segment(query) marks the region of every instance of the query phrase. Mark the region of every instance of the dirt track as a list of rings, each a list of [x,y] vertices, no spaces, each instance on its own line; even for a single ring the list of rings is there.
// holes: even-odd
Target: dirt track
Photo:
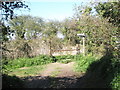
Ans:
[[[77,89],[76,84],[78,76],[80,76],[78,77],[82,76],[82,74],[74,72],[73,69],[74,62],[72,62],[67,64],[57,63],[52,63],[47,65],[45,70],[40,74],[36,76],[28,77],[25,78],[25,87],[30,88],[73,88],[71,87],[75,88],[76,87]]]

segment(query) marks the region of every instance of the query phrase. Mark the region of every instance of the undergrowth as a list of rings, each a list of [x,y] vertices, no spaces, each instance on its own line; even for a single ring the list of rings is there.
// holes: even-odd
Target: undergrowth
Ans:
[[[2,65],[3,69],[3,73],[7,72],[8,71],[12,71],[14,69],[23,67],[27,67],[39,65],[44,65],[55,61],[52,60],[54,59],[49,56],[43,55],[41,55],[33,58],[20,58],[12,60],[8,60],[5,62],[3,62],[3,67]]]
[[[115,89],[119,89],[120,87],[120,64],[119,60],[120,62],[119,58],[116,57],[111,55],[107,55],[100,57],[96,57],[91,54],[89,54],[85,56],[79,55],[77,55],[75,60],[76,62],[75,67],[75,71],[81,72],[85,72],[88,76],[88,74],[94,76],[94,75],[98,76],[105,81],[107,89],[108,88]]]
[[[99,58],[92,55],[93,54],[89,54],[85,56],[81,55],[77,55],[75,59],[76,64],[75,65],[75,71],[82,72],[86,72],[86,71],[88,67],[92,62],[97,60]]]
[[[66,64],[70,62],[74,61],[75,57],[75,55],[64,55],[60,56],[55,56],[55,57],[57,61],[57,62]]]
[[[45,65],[37,65],[39,66],[34,66],[28,67],[18,68],[11,71],[13,72],[9,72],[8,76],[9,75],[11,76],[15,75],[19,77],[33,76],[40,75],[41,72],[45,69]]]
[[[3,62],[3,73],[10,71],[9,73],[13,71],[14,71],[16,72],[12,73],[14,74],[20,72],[21,74],[22,72],[24,76],[29,75],[31,75],[31,71],[32,72],[34,73],[38,71],[38,67],[37,69],[33,68],[32,67],[34,66],[41,66],[49,63],[56,62],[56,61],[62,63],[68,63],[74,61],[76,62],[75,66],[73,67],[75,67],[75,71],[79,72],[83,72],[84,74],[84,72],[89,73],[89,71],[96,73],[96,75],[97,75],[102,78],[108,83],[108,87],[115,88],[120,88],[120,70],[117,68],[120,67],[120,65],[119,60],[118,60],[114,57],[110,57],[110,55],[108,56],[104,55],[106,56],[101,57],[97,55],[96,57],[94,54],[94,56],[91,54],[89,54],[85,56],[81,55],[77,55],[73,56],[73,55],[56,56],[52,57],[44,55],[42,55],[32,58],[20,58],[13,60],[8,60]],[[30,69],[23,70],[17,69],[23,67],[30,67],[32,68],[28,68]],[[17,70],[19,71],[17,72],[14,70]],[[39,68],[42,69],[42,68],[43,67]],[[33,73],[32,75],[34,75]],[[56,73],[55,74],[56,76]],[[54,77],[54,74],[53,75]]]

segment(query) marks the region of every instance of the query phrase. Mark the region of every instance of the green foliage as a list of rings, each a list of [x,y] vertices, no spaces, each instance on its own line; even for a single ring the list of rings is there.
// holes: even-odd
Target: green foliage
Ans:
[[[1,38],[0,36],[1,40],[2,41],[8,41],[8,36],[7,38],[8,32],[7,27],[4,25],[5,24],[0,21],[0,31],[1,29],[0,34]]]
[[[29,17],[30,19],[30,16],[20,16],[16,18],[15,18],[10,21],[9,20],[9,24],[11,28],[11,29],[15,31],[15,36],[16,34],[17,39],[24,39],[25,37],[26,28],[25,27],[25,22],[26,22]]]
[[[12,71],[12,69],[21,68],[22,67],[26,67],[38,65],[42,65],[47,64],[53,62],[53,59],[50,57],[45,55],[41,55],[33,58],[20,58],[13,60],[9,60],[7,64],[3,65],[3,69],[4,67],[3,71],[8,70],[8,71]]]
[[[15,75],[19,77],[33,76],[40,74],[43,69],[44,71],[45,65],[37,65],[35,66],[25,67],[14,69],[13,68],[12,72],[7,73],[11,76]]]
[[[43,23],[43,22],[42,18],[33,17],[29,15],[24,15],[26,16],[18,16],[18,17],[13,19],[9,21],[10,28],[13,30],[14,30],[15,36],[16,34],[17,39],[25,39],[25,36],[27,39],[31,39],[32,37],[35,38],[37,37],[37,33],[41,31]],[[26,33],[26,37],[25,35]]]
[[[58,62],[67,64],[68,63],[74,61],[75,57],[74,55],[65,55],[61,56],[55,56],[55,57],[57,61]]]
[[[74,59],[76,57],[73,55],[63,55],[61,56],[55,56],[57,60],[68,59]]]
[[[120,62],[119,58],[115,58],[117,57],[113,58],[112,59],[112,67],[114,68],[110,69],[115,73],[111,73],[115,76],[114,77],[110,84],[112,88],[114,88],[119,89],[120,87],[120,68],[119,70],[120,66],[120,64],[119,60]],[[110,74],[109,77],[111,76]]]
[[[94,56],[91,55],[93,54],[89,54],[85,56],[81,55],[77,55],[75,60],[76,60],[75,70],[81,72],[86,72],[88,68],[91,63],[97,60],[98,59]]]
[[[120,73],[118,74],[114,77],[114,78],[111,83],[111,87],[117,89],[119,89],[120,87]]]
[[[111,43],[109,43],[114,49],[110,52],[112,52],[114,57],[110,59],[109,60],[109,56],[107,56],[106,61],[105,59],[104,63],[101,64],[102,71],[105,71],[107,67],[108,72],[107,70],[104,74],[108,76],[104,79],[106,79],[110,80],[111,77],[113,77],[111,81],[110,82],[111,86],[110,84],[110,87],[118,89],[120,88],[120,69],[119,71],[120,66],[119,49],[120,51],[119,46],[120,43],[117,43],[115,42],[117,41],[119,42],[119,38],[120,32],[119,27],[120,29],[120,11],[119,13],[120,9],[120,1],[117,2],[110,2],[98,3],[95,8],[99,15],[103,17],[104,19],[108,19],[108,22],[113,23],[111,24],[117,27],[113,32],[111,40],[110,38]],[[112,62],[107,62],[108,60]]]
[[[117,2],[109,2],[99,3],[95,8],[99,15],[104,16],[102,17],[107,18],[110,20],[108,21],[112,23],[116,26],[119,26],[120,28],[120,21],[119,23],[120,19],[119,17],[120,13],[119,10],[120,12],[120,1]]]
[[[93,52],[91,53],[96,54],[96,52],[97,52],[103,47],[100,45],[104,45],[102,46],[106,45],[110,44],[111,46],[111,43],[113,47],[114,46],[116,41],[117,41],[117,38],[115,38],[118,36],[116,35],[118,32],[118,27],[116,27],[110,23],[109,23],[107,18],[98,17],[95,13],[94,16],[91,11],[92,11],[91,8],[92,10],[91,6],[85,7],[87,6],[81,6],[83,7],[78,6],[77,9],[77,11],[75,15],[76,15],[74,19],[75,19],[75,21],[73,25],[75,26],[74,29],[76,33],[85,33],[87,37],[85,38],[85,42],[90,53]],[[74,41],[77,40],[77,38],[75,38]],[[79,40],[81,41],[81,39],[78,39]],[[115,37],[113,36],[117,36]]]
[[[119,40],[120,29],[119,31],[120,23],[120,17],[119,19],[120,14],[119,9],[120,5],[120,2],[107,2],[103,3],[98,3],[95,7],[95,9],[101,17],[94,15],[91,14],[92,10],[92,8],[88,6],[89,7],[78,7],[76,14],[72,19],[67,19],[61,22],[61,23],[52,21],[44,23],[42,19],[30,16],[20,16],[17,18],[15,18],[9,22],[11,29],[15,30],[16,37],[20,39],[20,41],[16,42],[16,43],[20,42],[18,48],[19,50],[27,52],[22,54],[25,55],[29,55],[31,48],[29,51],[29,45],[26,43],[22,43],[21,39],[25,39],[25,32],[26,34],[27,39],[31,39],[32,38],[36,39],[37,35],[37,34],[41,34],[42,40],[43,40],[49,44],[46,45],[50,46],[50,50],[58,49],[60,46],[62,41],[64,42],[68,42],[70,45],[74,45],[78,43],[78,41],[81,45],[81,38],[78,38],[76,34],[80,33],[84,33],[88,36],[87,37],[85,41],[86,47],[86,51],[88,50],[87,55],[86,56],[78,55],[74,56],[70,55],[59,56],[55,56],[55,60],[56,58],[57,62],[66,63],[73,61],[76,61],[76,65],[75,67],[76,71],[86,72],[87,70],[93,72],[98,72],[97,75],[106,80],[110,83],[112,88],[120,88],[120,83],[119,85],[120,77],[120,71],[118,70],[119,64],[119,48],[115,49],[116,47],[119,47],[119,45],[117,46],[116,41],[120,41]],[[54,58],[45,55],[41,55],[33,58],[19,58],[14,60],[4,61],[3,64],[3,72],[12,71],[12,70],[17,68],[33,66],[38,65],[42,65],[53,62]],[[109,55],[103,57],[103,58],[99,59],[97,55],[97,57],[93,56],[92,54],[100,54],[100,56],[102,52],[105,52],[105,48],[110,49],[113,54],[114,58]],[[7,42],[7,29],[5,25],[1,26],[0,26],[3,30],[2,34],[3,36],[3,40]],[[64,36],[64,40],[57,39],[57,35],[58,31],[60,31]],[[24,74],[29,74],[29,72],[28,72]],[[89,53],[93,52],[90,54]],[[51,52],[50,55],[52,54]]]
[[[58,62],[66,64],[73,61],[72,59],[67,59],[63,60],[59,60]]]
[[[46,22],[45,25],[44,30],[42,32],[45,36],[46,37],[51,37],[56,36],[58,29],[59,31],[60,26],[58,21],[48,21],[50,22]]]
[[[89,75],[94,76],[94,75],[99,77],[100,78],[104,80],[105,84],[106,87],[109,88],[117,88],[117,90],[120,86],[119,87],[120,83],[119,85],[120,77],[119,78],[120,73],[120,69],[119,71],[120,65],[120,64],[117,58],[112,55],[113,54],[107,54],[110,52],[106,53],[106,55],[102,56],[102,57],[95,60],[91,62],[87,68],[86,74]],[[84,68],[81,68],[78,70],[82,69]],[[83,66],[86,65],[85,63]],[[80,65],[78,66],[80,67]]]
[[[73,19],[66,19],[60,24],[62,24],[62,28],[60,29],[60,33],[61,31],[64,36],[64,42],[71,44],[69,45],[74,45],[79,42],[78,41],[76,34],[77,34],[76,23],[77,22]]]

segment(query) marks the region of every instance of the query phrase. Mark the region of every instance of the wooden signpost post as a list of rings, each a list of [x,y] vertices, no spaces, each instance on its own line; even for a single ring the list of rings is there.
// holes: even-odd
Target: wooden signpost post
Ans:
[[[85,39],[86,35],[84,33],[82,34],[77,34],[77,36],[82,37],[83,43],[83,52],[82,50],[84,57],[85,55]]]

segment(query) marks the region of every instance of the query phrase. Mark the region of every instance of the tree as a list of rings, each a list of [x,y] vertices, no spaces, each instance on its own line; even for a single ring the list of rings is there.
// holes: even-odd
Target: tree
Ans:
[[[6,48],[6,43],[4,42],[8,41],[9,37],[8,39],[8,35],[10,38],[10,34],[14,32],[14,30],[10,30],[9,26],[6,26],[5,22],[4,24],[4,20],[7,21],[9,19],[13,19],[14,15],[14,11],[15,9],[24,8],[28,8],[29,9],[27,5],[25,5],[25,3],[21,0],[7,0],[9,1],[5,0],[0,0],[0,10],[2,13],[1,12],[0,23],[0,36],[1,34],[0,41],[1,41],[0,44],[1,42],[2,56],[3,58],[6,57],[6,51],[11,51]]]
[[[89,7],[85,7],[81,9],[80,7],[78,10],[79,13],[78,13],[74,15],[78,15],[76,16],[78,17],[74,16],[76,20],[75,24],[77,32],[78,33],[85,33],[87,35],[86,40],[86,45],[88,46],[88,50],[93,52],[95,53],[94,51],[98,50],[96,49],[101,47],[98,46],[103,45],[112,45],[110,44],[115,42],[115,38],[112,36],[114,36],[116,32],[113,32],[117,30],[117,27],[114,26],[107,21],[107,19],[99,17],[96,16],[91,14],[92,12],[91,13],[91,8]],[[95,49],[97,50],[93,50],[94,49]]]
[[[59,31],[61,26],[59,22],[57,21],[48,21],[50,22],[46,22],[44,28],[42,32],[42,38],[47,44],[48,46],[49,44],[50,52],[50,57],[52,55],[52,51],[58,47],[58,49],[60,45],[59,45],[61,41],[57,36],[58,31]]]
[[[77,35],[76,23],[75,19],[66,19],[66,20],[62,22],[62,26],[61,31],[64,36],[64,41],[72,45],[74,45],[79,42],[78,41],[76,34]]]
[[[98,4],[95,8],[99,15],[101,15],[103,17],[108,19],[111,24],[112,22],[115,26],[120,27],[120,1],[116,2],[112,2],[98,3]]]
[[[33,17],[29,18],[25,24],[25,28],[27,28],[27,29],[26,33],[27,31],[26,36],[27,39],[33,39],[31,38],[36,39],[37,37],[41,37],[39,36],[41,35],[44,28],[45,27],[43,19],[38,17]]]
[[[11,30],[14,30],[15,32],[15,36],[16,34],[17,39],[24,39],[28,38],[26,39],[36,38],[37,37],[37,33],[38,33],[42,30],[43,20],[40,18],[33,17],[29,15],[25,15],[27,16],[18,16],[18,17],[13,19],[9,21],[9,24],[11,28]]]
[[[55,21],[48,21],[50,22],[46,22],[44,28],[43,32],[42,32],[44,36],[48,37],[52,36],[56,36],[59,28],[59,22]]]
[[[1,36],[0,34],[1,38],[1,41],[8,41],[8,36],[7,38],[8,32],[7,28],[8,29],[5,25],[3,25],[5,24],[0,21],[0,32]]]
[[[117,27],[117,29],[113,29],[112,27],[114,34],[110,37],[115,37],[114,41],[113,43],[113,39],[111,39],[112,43],[109,44],[112,46],[113,46],[113,48],[110,52],[113,54],[113,58],[111,59],[110,66],[108,66],[108,70],[110,67],[110,71],[116,71],[113,73],[110,72],[111,76],[113,75],[114,77],[112,81],[110,83],[112,87],[112,88],[116,88],[116,89],[120,88],[120,83],[119,85],[120,77],[120,72],[119,68],[120,64],[120,42],[119,44],[120,40],[120,35],[119,37],[120,33],[120,1],[118,0],[118,2],[112,2],[98,3],[98,4],[95,8],[99,15],[103,17],[101,18],[107,19],[109,23],[112,23],[112,25],[115,25],[113,26]],[[106,76],[109,77],[110,77],[110,75]],[[110,50],[110,48],[107,49]],[[111,67],[112,64],[112,69]]]
[[[29,10],[28,5],[25,4],[22,0],[18,0],[10,1],[3,0],[1,1],[0,2],[0,11],[1,9],[3,13],[1,14],[4,15],[6,20],[9,19],[7,18],[13,19],[14,14],[14,10],[20,8],[28,8]]]
[[[118,51],[118,56],[120,56],[119,53],[120,43],[115,43],[120,41],[120,36],[119,38],[120,32],[120,1],[116,2],[112,2],[98,3],[98,4],[95,8],[99,15],[100,15],[104,18],[108,19],[108,21],[118,28],[119,29],[117,29],[113,31],[114,33],[114,35],[113,35],[116,39],[114,40],[116,40],[114,45],[114,49],[116,46]]]
[[[25,39],[26,28],[25,27],[25,23],[27,20],[27,18],[28,20],[30,16],[20,16],[18,17],[13,19],[9,21],[9,24],[12,30],[14,30],[17,38],[20,39]]]

